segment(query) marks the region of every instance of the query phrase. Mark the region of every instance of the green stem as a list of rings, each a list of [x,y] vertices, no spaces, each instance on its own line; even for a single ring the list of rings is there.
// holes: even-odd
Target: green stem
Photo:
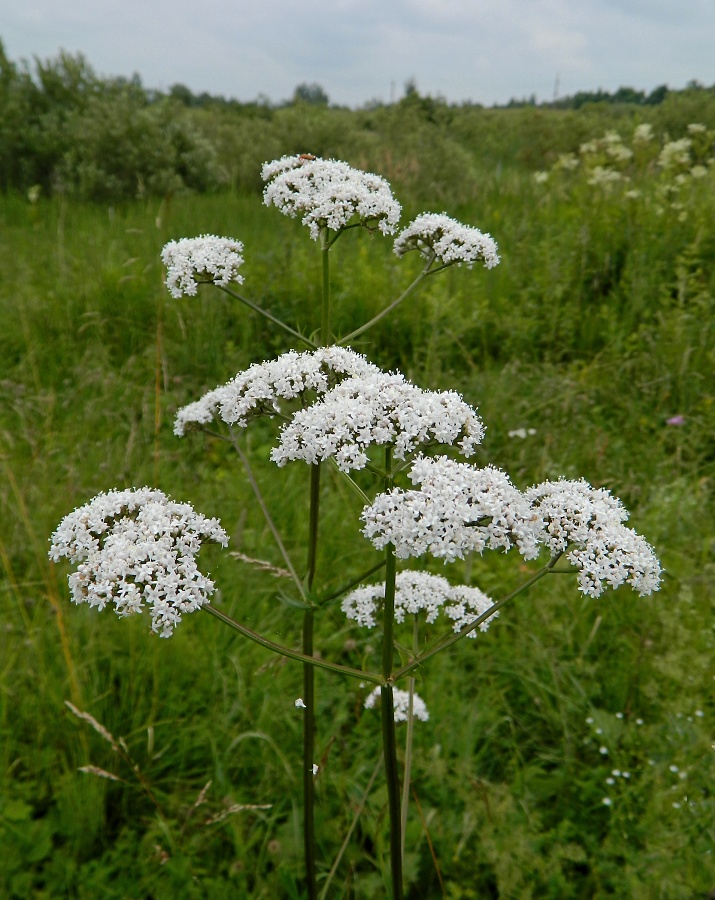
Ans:
[[[315,672],[313,663],[305,662],[303,668],[303,690],[306,707],[303,725],[303,777],[304,849],[308,900],[317,900],[314,814],[315,796],[313,768],[315,756]],[[320,463],[311,466],[309,517],[309,537],[306,581],[308,592],[312,592],[317,563],[320,490]],[[329,343],[330,335],[329,234],[327,227],[323,227],[319,235],[322,254],[322,294],[320,344],[324,346]],[[304,613],[303,626],[303,655],[314,659],[314,612],[311,608]]]
[[[307,337],[303,335],[247,298],[224,286],[216,285],[223,291],[249,308],[263,316],[306,345],[311,349],[317,349],[317,345]],[[210,283],[215,284],[214,282],[198,282],[201,283]]]
[[[315,850],[314,807],[314,777],[312,769],[315,758],[315,681],[313,664],[305,662],[303,668],[303,698],[306,705],[303,727],[303,788],[304,810],[304,846],[307,886],[309,900],[317,900],[317,891]],[[320,463],[311,466],[309,520],[309,538],[306,583],[311,593],[316,571],[317,558],[320,488]],[[314,614],[312,608],[304,613],[303,626],[303,652],[306,657],[314,658]]]
[[[325,604],[339,597],[361,583],[367,578],[385,566],[385,559],[381,561],[359,576],[355,578],[337,590],[319,600],[319,605]]]
[[[402,792],[401,819],[401,857],[404,867],[405,840],[409,801],[409,794],[411,775],[412,753],[414,725],[414,704],[415,682],[414,677],[409,677],[409,695],[406,742]],[[415,614],[413,628],[413,654],[417,654],[419,631],[418,618]]]
[[[343,345],[348,343],[363,333],[374,325],[387,315],[403,301],[419,284],[427,275],[430,266],[434,258],[432,256],[425,267],[401,295],[370,320],[346,336],[341,338],[336,344]]]
[[[313,667],[319,668],[377,685],[381,685],[385,682],[381,675],[326,661],[322,659],[299,652],[272,641],[233,619],[225,613],[207,603],[202,609],[219,619],[227,625],[266,649],[291,659],[306,663]]]
[[[394,684],[401,678],[413,671],[421,665],[428,659],[444,650],[465,637],[508,602],[521,594],[546,575],[550,573],[563,553],[559,553],[545,566],[529,579],[516,589],[498,600],[491,607],[469,624],[465,626],[459,631],[436,640],[427,649],[408,664],[399,669],[390,676],[389,681]]]
[[[330,341],[330,292],[329,269],[329,254],[330,250],[329,233],[327,228],[322,228],[320,234],[320,240],[322,255],[322,299],[321,322],[321,345],[326,346]]]
[[[383,621],[382,675],[386,682],[381,688],[381,712],[383,749],[388,797],[388,805],[390,836],[390,864],[393,900],[403,900],[402,878],[401,835],[401,812],[399,778],[397,762],[396,739],[394,715],[394,699],[391,678],[394,656],[394,609],[396,585],[396,561],[394,545],[388,543],[385,553],[386,573]],[[392,449],[389,445],[386,449],[385,469],[388,474],[385,479],[385,491],[389,490],[393,487],[392,466]]]

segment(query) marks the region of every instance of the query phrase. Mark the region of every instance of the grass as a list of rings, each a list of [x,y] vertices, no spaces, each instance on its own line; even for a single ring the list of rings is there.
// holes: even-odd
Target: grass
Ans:
[[[689,217],[680,223],[658,213],[657,184],[635,206],[568,178],[544,188],[515,168],[485,177],[479,202],[449,212],[496,235],[504,261],[494,272],[454,270],[431,282],[358,345],[383,367],[397,366],[423,387],[456,388],[479,409],[489,428],[479,460],[506,468],[520,487],[561,474],[611,488],[632,512],[632,524],[656,546],[667,571],[662,592],[643,600],[625,588],[595,601],[582,598],[569,575],[550,578],[506,610],[487,634],[429,662],[417,685],[432,717],[415,729],[413,780],[416,796],[408,820],[406,870],[411,897],[442,896],[461,898],[703,898],[715,887],[712,726],[715,511],[713,505],[713,308],[712,181],[684,199]],[[245,292],[306,331],[319,327],[319,254],[298,225],[261,206],[255,195],[224,195],[116,207],[3,198],[0,305],[0,647],[0,892],[12,898],[301,897],[300,748],[300,669],[228,633],[208,616],[190,616],[170,642],[147,637],[147,620],[121,620],[68,604],[64,569],[46,562],[47,538],[63,515],[102,489],[151,483],[223,520],[235,551],[281,563],[237,460],[211,438],[172,436],[173,411],[252,363],[289,347],[253,314],[208,291],[189,301],[171,301],[163,288],[158,252],[169,238],[212,231],[245,240]],[[318,855],[326,875],[373,771],[379,740],[379,718],[361,707],[365,690],[318,674]],[[353,234],[336,245],[332,267],[337,326],[343,330],[373,315],[411,279],[417,260],[396,260],[383,239]],[[222,609],[273,638],[298,645],[301,619],[277,578],[211,548],[202,555],[220,587]],[[386,792],[378,777],[332,887],[334,897],[384,897]],[[304,546],[307,470],[297,464],[278,471],[267,461],[276,428],[259,422],[245,436],[269,505],[292,551]],[[352,540],[360,505],[338,482],[325,480],[318,579],[339,582],[374,562],[368,542]],[[351,666],[374,665],[379,639],[350,628],[333,606],[317,621],[320,651]],[[526,577],[517,560],[495,554],[433,571],[470,580],[497,596]],[[88,712],[126,745],[153,797],[103,736],[71,714],[65,700]],[[116,781],[77,771],[90,763],[123,780]],[[508,435],[518,427],[536,431],[524,438]]]

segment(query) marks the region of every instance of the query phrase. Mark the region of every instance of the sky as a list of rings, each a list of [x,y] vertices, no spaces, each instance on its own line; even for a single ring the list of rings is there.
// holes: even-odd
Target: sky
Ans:
[[[144,0],[0,0],[0,37],[11,60],[52,58],[61,50],[83,54],[98,74],[107,76],[140,74],[144,86],[162,90],[180,82],[196,93],[207,92],[246,101],[265,95],[274,103],[290,98],[299,83],[319,83],[333,103],[352,106],[401,98],[406,82],[413,78],[420,93],[444,97],[451,102],[471,101],[490,106],[534,95],[541,102],[587,90],[615,90],[622,85],[648,91],[664,83],[677,90],[693,79],[709,86],[715,83],[715,0],[409,0]]]

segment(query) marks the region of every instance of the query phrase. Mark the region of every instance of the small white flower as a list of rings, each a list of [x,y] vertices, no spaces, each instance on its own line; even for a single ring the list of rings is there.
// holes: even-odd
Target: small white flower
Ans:
[[[602,804],[607,806],[611,806],[612,802],[611,798],[607,797],[606,797],[602,799]]]
[[[409,712],[409,692],[393,687],[394,722],[398,723],[408,720]],[[429,715],[427,708],[424,702],[417,693],[413,693],[413,719],[418,719],[422,721],[428,721]],[[381,691],[380,687],[376,687],[367,697],[364,704],[365,708],[371,709],[376,707],[380,699]]]
[[[622,773],[622,777],[625,779],[629,779],[630,777],[630,773],[627,771],[623,771]]]
[[[302,699],[303,698],[297,698],[294,704],[296,708],[301,708],[305,709],[307,707]]]
[[[694,715],[699,718],[705,717],[704,716],[704,712],[700,709],[696,709]]]
[[[212,235],[203,235],[195,238],[185,238],[167,243],[162,250],[161,257],[164,264],[167,268],[166,284],[172,296],[178,299],[183,295],[195,296],[197,292],[197,276],[212,276],[211,281],[220,286],[226,286],[232,280],[242,284],[243,278],[237,272],[243,261],[243,244],[233,239],[219,237]]]
[[[609,777],[605,779],[605,783],[611,786],[616,783],[613,777]]]
[[[644,720],[641,718],[637,718],[636,721],[636,725],[641,726],[644,724]]]
[[[125,616],[140,612],[146,603],[151,609],[152,629],[163,637],[171,636],[183,613],[195,611],[205,604],[215,589],[214,582],[199,571],[194,558],[200,548],[202,540],[211,540],[225,546],[229,539],[217,519],[208,519],[194,511],[189,504],[175,502],[160,491],[146,488],[102,493],[64,518],[52,536],[49,555],[56,562],[63,556],[78,564],[78,571],[68,577],[73,601],[102,609],[111,601],[118,616]]]
[[[393,233],[399,221],[401,207],[393,196],[388,182],[379,176],[356,169],[344,162],[317,158],[307,154],[289,156],[264,164],[261,174],[264,181],[268,182],[264,191],[264,204],[276,206],[282,213],[291,217],[301,216],[303,224],[309,227],[311,237],[316,240],[324,226],[337,232],[351,224],[359,224],[371,229],[378,228],[384,235]]]
[[[311,769],[313,776],[316,776],[319,770],[319,766],[317,764],[313,764]]]
[[[618,769],[614,769],[611,774],[615,777],[620,777],[621,775],[621,771]]]
[[[672,764],[669,766],[669,770],[673,773],[678,773],[680,768],[676,765]]]
[[[672,807],[676,809],[680,809],[681,808],[681,804],[678,802],[673,802],[672,805]]]
[[[592,724],[594,723],[594,719],[591,717],[589,717],[585,720],[587,724]]]
[[[614,716],[618,719],[623,719],[624,715],[622,712],[616,712]]]
[[[602,745],[599,749],[599,753],[603,755],[608,755],[609,751],[607,747]]]
[[[402,231],[395,241],[394,248],[396,255],[401,256],[412,250],[417,250],[428,259],[433,257],[444,265],[467,265],[470,269],[480,258],[487,269],[495,267],[500,261],[496,243],[490,235],[483,233],[477,229],[463,224],[445,214],[423,213]]]

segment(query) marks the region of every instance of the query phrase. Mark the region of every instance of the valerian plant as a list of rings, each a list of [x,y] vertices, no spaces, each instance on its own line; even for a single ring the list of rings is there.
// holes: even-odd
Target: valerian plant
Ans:
[[[303,664],[303,694],[294,704],[303,711],[303,760],[304,841],[307,897],[319,897],[314,828],[315,667],[342,674],[373,686],[365,705],[380,707],[390,835],[390,877],[393,900],[403,897],[402,865],[414,719],[427,720],[427,707],[414,690],[414,674],[426,661],[464,638],[485,630],[504,605],[567,562],[577,577],[578,590],[591,597],[626,583],[643,596],[659,589],[660,565],[650,544],[624,524],[629,515],[619,500],[581,480],[546,482],[521,491],[500,468],[470,464],[486,430],[477,410],[456,392],[425,390],[346,346],[406,299],[423,281],[453,266],[493,268],[500,260],[493,238],[444,214],[422,213],[395,238],[394,251],[400,258],[414,250],[423,263],[414,280],[376,315],[344,336],[332,333],[329,251],[346,232],[363,228],[387,236],[396,232],[401,210],[386,180],[343,163],[299,154],[264,165],[265,203],[303,222],[322,255],[321,329],[307,336],[239,292],[244,247],[240,241],[208,235],[169,242],[162,252],[168,290],[176,298],[195,295],[200,284],[217,288],[268,319],[302,345],[272,360],[258,362],[176,412],[174,431],[178,438],[198,429],[228,442],[239,457],[304,610],[300,650],[265,638],[211,604],[214,583],[199,571],[194,558],[205,540],[225,545],[229,538],[219,523],[149,487],[101,494],[66,517],[53,534],[50,555],[78,564],[70,579],[72,600],[102,609],[110,603],[121,617],[149,608],[154,632],[169,638],[185,613],[203,609],[253,642]],[[241,439],[241,431],[260,416],[281,423],[270,458],[279,468],[298,461],[310,467],[308,542],[303,566],[294,560],[268,510]],[[360,496],[364,510],[355,523],[356,541],[370,540],[382,558],[336,592],[318,570],[321,473],[327,464]],[[473,585],[454,585],[446,578],[412,569],[398,572],[398,560],[431,556],[448,563],[485,550],[513,551],[531,561],[545,551],[548,561],[517,588],[494,600]],[[380,670],[356,669],[332,662],[315,647],[314,620],[326,604],[338,601],[355,628],[380,628],[383,637]],[[406,721],[408,730],[401,792],[396,747],[396,723]],[[371,488],[363,488],[351,475],[358,470],[370,472]],[[419,629],[439,629],[443,631],[426,646]],[[340,855],[324,880],[321,895],[325,897]],[[402,665],[395,666],[398,636]]]

